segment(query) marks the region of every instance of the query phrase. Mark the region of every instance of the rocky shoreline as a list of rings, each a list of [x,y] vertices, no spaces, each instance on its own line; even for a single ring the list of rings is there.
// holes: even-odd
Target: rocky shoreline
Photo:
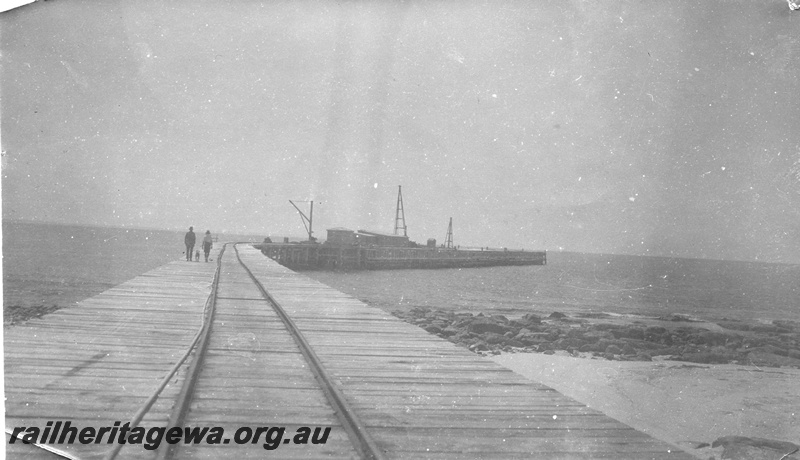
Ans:
[[[563,350],[574,356],[627,361],[650,361],[654,359],[664,359],[709,364],[735,364],[774,367],[800,368],[800,321],[777,321],[753,324],[737,320],[723,319],[711,322],[692,319],[682,315],[654,318],[637,317],[633,318],[603,313],[588,313],[572,317],[556,311],[546,316],[529,313],[519,318],[510,319],[505,316],[463,313],[419,307],[404,311],[396,310],[392,314],[429,332],[482,355],[497,354],[504,352],[533,352],[552,354],[557,350]]]
[[[55,305],[49,306],[42,304],[43,305],[24,306],[16,305],[4,306],[3,311],[3,321],[4,327],[17,325],[25,322],[31,319],[38,318],[61,309],[62,307]]]

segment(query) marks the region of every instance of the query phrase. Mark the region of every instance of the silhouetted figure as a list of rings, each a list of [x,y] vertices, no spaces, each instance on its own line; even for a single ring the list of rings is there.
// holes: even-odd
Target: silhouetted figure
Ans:
[[[208,262],[209,255],[210,251],[213,246],[213,239],[211,235],[210,230],[207,230],[205,236],[204,236],[202,245],[205,257],[205,262]]]
[[[185,234],[186,258],[187,261],[192,261],[192,255],[196,240],[195,234],[193,231],[193,227],[189,226],[189,231]]]

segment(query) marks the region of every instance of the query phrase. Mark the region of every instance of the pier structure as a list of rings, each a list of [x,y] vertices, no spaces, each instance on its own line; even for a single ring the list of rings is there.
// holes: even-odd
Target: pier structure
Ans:
[[[438,247],[434,238],[429,238],[424,246],[411,241],[408,236],[402,193],[402,186],[398,186],[398,192],[395,212],[394,233],[390,234],[364,230],[355,231],[340,227],[327,229],[327,240],[320,245],[312,235],[313,213],[313,200],[308,217],[291,199],[290,202],[299,213],[308,234],[308,240],[298,243],[290,243],[286,237],[283,243],[274,243],[267,237],[263,243],[256,246],[264,255],[293,270],[349,270],[460,268],[517,265],[546,265],[546,252],[502,249],[478,248],[463,249],[453,244],[453,223],[450,217],[445,243]]]
[[[493,249],[419,248],[348,245],[336,245],[296,243],[266,243],[255,245],[264,255],[289,268],[297,270],[331,269],[342,270],[403,269],[459,268],[522,265],[546,265],[546,252],[497,249]]]
[[[65,458],[277,458],[452,459],[473,458],[496,459],[694,459],[675,446],[653,438],[538,383],[526,379],[501,366],[274,262],[252,246],[226,244],[211,264],[175,261],[62,310],[5,331],[6,451],[8,458],[53,459],[47,447]],[[57,443],[66,421],[78,429],[112,427],[118,422],[147,429],[205,427],[224,429],[224,440],[215,444],[162,441],[152,450],[135,443],[117,444],[96,439],[98,432],[91,433],[92,442]],[[42,445],[26,444],[19,437],[27,434]],[[47,435],[33,436],[32,427],[47,431]],[[255,432],[262,436],[256,443],[249,440]]]

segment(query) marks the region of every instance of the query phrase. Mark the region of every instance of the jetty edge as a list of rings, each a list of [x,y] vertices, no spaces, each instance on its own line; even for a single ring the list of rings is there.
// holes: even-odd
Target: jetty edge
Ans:
[[[479,248],[437,247],[434,240],[429,240],[425,247],[411,241],[404,235],[391,235],[363,230],[354,231],[344,228],[327,229],[328,239],[322,243],[312,242],[289,243],[286,238],[282,244],[269,241],[253,245],[265,255],[286,267],[295,270],[352,270],[456,268],[525,265],[547,265],[546,251],[511,250],[504,248]]]

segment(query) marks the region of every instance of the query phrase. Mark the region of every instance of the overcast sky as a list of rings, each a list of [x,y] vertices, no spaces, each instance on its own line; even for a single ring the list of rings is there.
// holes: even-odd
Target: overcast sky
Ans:
[[[452,216],[455,244],[800,263],[800,12],[791,12],[783,0],[679,0],[664,2],[571,0],[501,2],[441,1],[218,1],[210,2],[49,0],[2,13],[2,219],[175,229],[194,228],[262,235],[304,235],[302,222],[288,200],[314,200],[314,234],[322,239],[330,226],[393,232],[398,185],[402,185],[406,222],[411,240],[443,239]]]

